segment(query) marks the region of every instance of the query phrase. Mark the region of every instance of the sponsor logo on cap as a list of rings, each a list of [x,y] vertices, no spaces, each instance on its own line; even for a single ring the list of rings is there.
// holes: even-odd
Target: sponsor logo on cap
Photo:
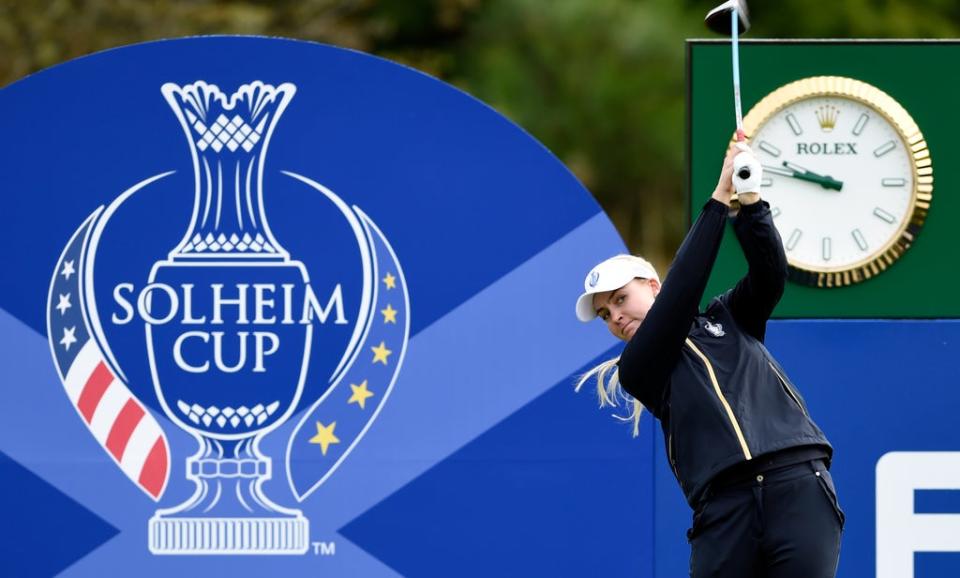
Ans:
[[[589,281],[589,285],[591,288],[596,286],[598,282],[599,278],[599,272],[595,271],[593,271],[590,275]]]

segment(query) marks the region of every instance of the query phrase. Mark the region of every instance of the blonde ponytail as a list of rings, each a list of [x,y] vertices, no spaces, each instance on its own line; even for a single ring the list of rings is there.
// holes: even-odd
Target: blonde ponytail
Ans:
[[[612,415],[616,419],[626,422],[632,422],[633,428],[633,437],[637,437],[639,433],[639,422],[643,409],[643,405],[623,389],[619,382],[617,365],[619,356],[601,363],[580,376],[575,386],[575,391],[579,392],[582,386],[592,378],[596,376],[597,392],[601,408],[608,406],[619,407],[621,403],[629,409],[629,413],[625,415]]]

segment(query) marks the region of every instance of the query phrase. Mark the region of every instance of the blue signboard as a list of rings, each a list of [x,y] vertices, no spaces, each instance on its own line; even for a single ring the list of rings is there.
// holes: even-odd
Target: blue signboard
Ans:
[[[7,576],[203,575],[452,576],[572,574],[641,575],[652,570],[652,436],[631,440],[628,427],[598,414],[594,397],[573,393],[573,378],[616,345],[601,325],[582,326],[572,312],[583,274],[596,260],[624,250],[622,241],[589,193],[542,145],[487,106],[436,79],[370,55],[310,43],[268,38],[218,37],[156,42],[103,52],[43,71],[0,90],[4,272],[0,279],[0,395],[0,574]],[[638,547],[604,561],[610,537],[630,531]]]

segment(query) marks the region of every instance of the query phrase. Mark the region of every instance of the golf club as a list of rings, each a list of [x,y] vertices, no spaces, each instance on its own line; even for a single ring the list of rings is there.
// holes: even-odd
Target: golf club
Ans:
[[[749,16],[745,0],[728,0],[709,12],[704,20],[709,29],[718,33],[731,36],[733,81],[735,108],[737,127],[737,140],[742,142],[745,138],[743,129],[742,112],[740,93],[739,48],[739,34],[744,33],[749,30]]]
[[[745,0],[727,0],[709,12],[704,21],[710,30],[731,36],[733,85],[736,125],[736,141],[742,144],[746,139],[743,125],[740,86],[739,51],[739,35],[749,30],[749,14]],[[734,162],[735,184],[738,193],[753,190],[759,185],[761,170],[757,161],[749,154],[745,154],[749,149],[744,145],[741,150],[745,151],[738,155]]]

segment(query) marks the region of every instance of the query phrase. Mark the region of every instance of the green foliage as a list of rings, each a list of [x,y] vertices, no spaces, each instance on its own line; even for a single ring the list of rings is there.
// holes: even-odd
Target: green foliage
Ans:
[[[458,85],[497,108],[548,146],[589,187],[612,218],[632,250],[644,253],[661,268],[668,263],[686,227],[683,154],[685,149],[685,37],[712,37],[702,24],[703,17],[717,0],[31,0],[0,0],[0,84],[6,84],[35,71],[90,52],[147,40],[201,34],[260,34],[313,40],[367,51],[408,64]],[[799,38],[808,37],[935,38],[957,36],[960,5],[953,0],[838,0],[832,3],[803,0],[750,0],[753,26],[749,37]],[[744,84],[753,72],[745,71]]]
[[[555,0],[549,4],[536,0],[501,0],[487,4],[460,47],[462,65],[453,79],[530,131],[555,152],[595,194],[634,250],[641,250],[662,267],[684,230],[682,167],[684,134],[684,47],[682,39],[697,32],[696,20],[686,17],[675,0],[653,0],[641,3],[624,0]]]

